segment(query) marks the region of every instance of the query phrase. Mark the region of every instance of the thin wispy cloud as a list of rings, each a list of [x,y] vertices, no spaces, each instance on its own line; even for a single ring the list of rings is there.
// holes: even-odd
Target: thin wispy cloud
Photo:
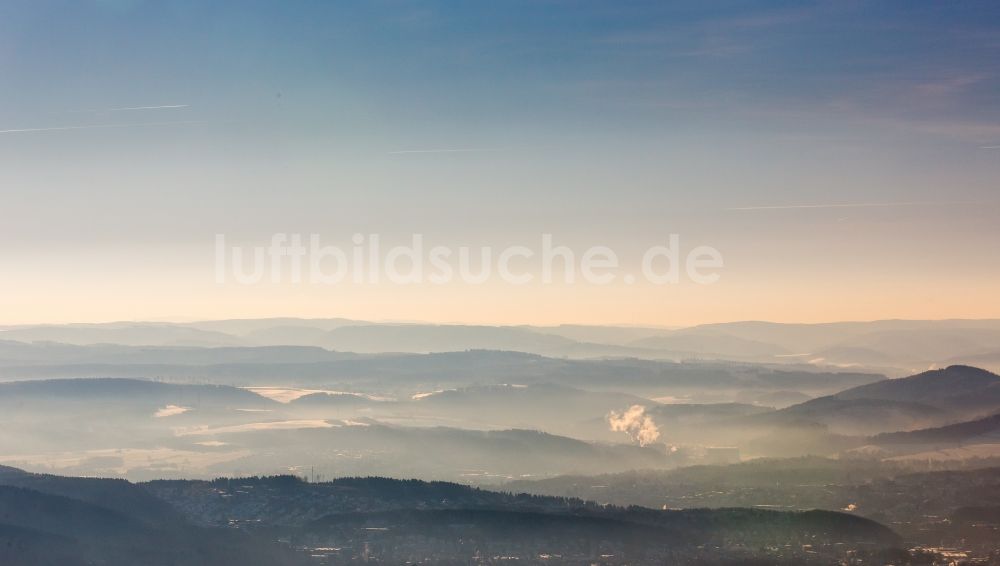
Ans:
[[[164,104],[162,105],[146,105],[119,107],[81,109],[60,111],[55,113],[71,113],[76,114],[80,113],[95,114],[124,111],[143,111],[172,110],[190,108],[190,104]]]
[[[47,127],[35,128],[24,128],[0,130],[0,134],[47,132],[80,130],[99,129],[128,128],[155,127],[179,125],[186,125],[204,123],[204,121],[196,121],[190,120],[188,121],[152,122],[140,123],[104,124]]]
[[[191,105],[186,104],[176,104],[172,105],[141,106],[127,107],[108,108],[107,111],[121,111],[144,110],[174,109],[186,108]]]
[[[830,203],[808,204],[769,205],[761,206],[731,207],[725,210],[732,211],[782,210],[811,209],[865,208],[882,208],[916,206],[948,206],[972,204],[978,204],[973,202],[965,201],[939,202],[941,201],[902,201],[900,202],[878,202],[856,203]]]
[[[494,148],[442,148],[440,149],[423,149],[401,150],[386,152],[390,155],[407,154],[436,153],[460,153],[485,152],[502,151]]]

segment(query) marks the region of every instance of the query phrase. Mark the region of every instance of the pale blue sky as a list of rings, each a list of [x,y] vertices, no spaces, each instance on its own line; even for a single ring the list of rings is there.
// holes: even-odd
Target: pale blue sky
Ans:
[[[423,233],[442,242],[499,245],[531,241],[546,231],[571,244],[612,244],[621,250],[658,243],[667,232],[722,249],[732,287],[720,288],[717,301],[776,307],[747,289],[785,287],[799,291],[819,278],[848,277],[872,316],[969,316],[978,313],[970,302],[924,307],[943,293],[977,299],[982,316],[1000,316],[1000,305],[968,290],[1000,283],[997,181],[1000,173],[1000,53],[1000,6],[989,2],[369,2],[34,1],[0,5],[0,179],[3,288],[11,321],[96,317],[104,305],[110,318],[255,313],[252,293],[216,312],[197,305],[213,301],[198,274],[211,272],[205,256],[216,233],[256,243],[279,231],[346,237],[355,232]],[[167,280],[199,288],[198,297],[185,311],[183,294],[160,302],[127,289],[158,289]],[[466,303],[437,305],[449,318],[490,319],[471,296]],[[921,287],[906,303],[881,311],[885,290],[904,283]],[[881,207],[736,210],[747,206],[899,203]],[[805,302],[770,318],[824,319]],[[342,290],[325,290],[333,301],[316,303],[318,314],[338,314]],[[271,290],[261,314],[279,314],[284,294]],[[310,300],[289,300],[289,314],[309,314]],[[92,288],[109,281],[120,287],[108,299]],[[58,273],[74,274],[87,284],[54,283]],[[667,312],[649,311],[650,322],[672,323]],[[886,279],[865,295],[863,281]],[[413,311],[408,317],[434,319],[433,311]],[[612,293],[588,299],[609,302],[621,300]],[[372,306],[371,318],[396,317]],[[731,318],[769,314],[739,310]],[[605,321],[582,312],[576,321]],[[50,312],[54,298],[66,314]],[[695,303],[684,322],[698,318]],[[131,296],[125,309],[115,299]]]

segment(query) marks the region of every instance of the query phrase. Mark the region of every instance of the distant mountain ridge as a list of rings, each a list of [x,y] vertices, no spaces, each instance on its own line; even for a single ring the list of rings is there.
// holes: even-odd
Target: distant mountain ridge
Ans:
[[[911,445],[918,445],[922,444],[954,446],[969,442],[990,441],[1000,444],[1000,413],[986,417],[934,428],[930,428],[901,432],[884,433],[874,436],[871,440],[871,444],[886,446]]]
[[[847,389],[841,392],[803,402],[757,418],[757,422],[790,423],[802,421],[818,422],[842,433],[865,435],[880,432],[917,429],[940,425],[983,413],[989,414],[1000,410],[1000,376],[982,369],[966,366],[950,366],[943,369],[929,371],[903,378],[884,380]]]
[[[373,322],[343,319],[268,319],[226,320],[179,323],[123,322],[102,324],[30,325],[0,327],[0,340],[28,342],[54,342],[79,345],[112,344],[140,346],[307,346],[359,353],[422,353],[481,349],[512,350],[558,357],[628,356],[649,359],[726,359],[767,363],[829,365],[888,370],[897,375],[912,373],[912,369],[933,364],[978,361],[996,370],[996,345],[1000,340],[1000,320],[881,321],[810,324],[791,324],[756,321],[708,324],[683,328],[565,325],[561,326],[501,326]]]
[[[94,399],[104,401],[115,399],[129,399],[139,402],[166,403],[187,400],[209,403],[236,404],[249,407],[276,405],[273,401],[244,389],[224,385],[168,383],[141,379],[97,378],[93,379],[64,379],[0,382],[0,404],[13,399],[21,400],[31,398],[47,401]]]
[[[547,383],[587,389],[631,391],[663,386],[703,389],[750,389],[772,392],[791,390],[818,395],[885,378],[879,374],[840,370],[824,372],[820,368],[798,369],[791,367],[703,361],[679,362],[622,358],[580,360],[547,357],[536,354],[508,351],[480,350],[427,354],[347,354],[295,347],[247,348],[214,348],[192,351],[183,348],[143,347],[72,346],[65,355],[49,355],[55,346],[0,343],[0,378],[13,379],[124,377],[150,376],[180,382],[238,383],[242,385],[274,385],[275,379],[304,386],[313,383],[375,382],[397,386],[449,388],[510,382],[514,376],[519,384]],[[13,362],[3,360],[4,347],[19,354]],[[177,363],[162,363],[177,355]],[[301,351],[303,361],[294,361]]]
[[[983,369],[962,365],[953,365],[946,368],[928,371],[904,378],[863,385],[839,393],[834,396],[841,399],[882,399],[894,401],[923,403],[944,409],[970,410],[1000,406],[1000,376]]]

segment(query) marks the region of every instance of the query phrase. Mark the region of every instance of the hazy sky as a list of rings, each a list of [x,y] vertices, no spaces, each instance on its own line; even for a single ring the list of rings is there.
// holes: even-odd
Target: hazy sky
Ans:
[[[743,319],[798,321],[889,318],[1000,317],[1000,5],[994,2],[457,2],[146,2],[139,0],[29,0],[0,4],[0,323],[287,315],[510,323],[604,322],[672,325]],[[274,232],[321,234],[331,242],[349,243],[352,233],[378,233],[389,243],[419,232],[433,245],[537,245],[542,232],[575,249],[606,244],[627,262],[675,232],[687,246],[712,245],[722,253],[726,264],[716,285],[414,285],[216,284],[213,265],[215,234],[246,245],[266,245]]]

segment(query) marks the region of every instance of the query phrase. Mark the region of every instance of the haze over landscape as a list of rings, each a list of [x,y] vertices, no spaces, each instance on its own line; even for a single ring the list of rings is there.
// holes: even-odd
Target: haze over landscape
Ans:
[[[88,0],[17,0],[0,6],[0,553],[11,566],[459,564],[646,565],[1000,565],[1000,201],[995,190],[1000,179],[1000,8],[990,2],[331,2]]]

